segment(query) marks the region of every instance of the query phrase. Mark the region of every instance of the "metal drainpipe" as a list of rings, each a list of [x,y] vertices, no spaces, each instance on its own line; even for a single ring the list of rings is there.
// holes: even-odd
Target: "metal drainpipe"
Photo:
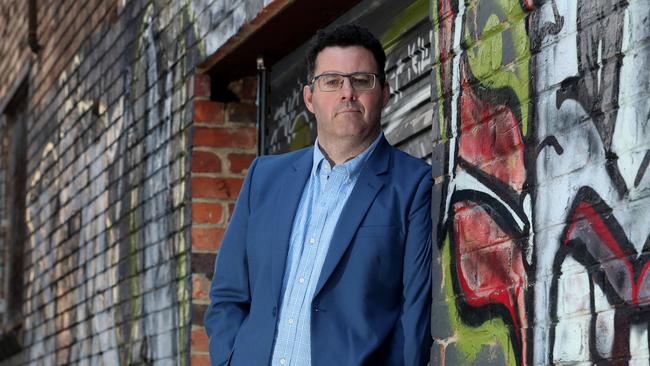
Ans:
[[[266,96],[267,70],[264,63],[264,58],[261,56],[257,58],[257,96],[256,100],[257,110],[257,139],[258,137],[257,152],[258,156],[261,156],[265,154],[266,147],[264,142],[266,126]]]
[[[36,53],[42,48],[38,41],[37,34],[37,13],[36,0],[29,0],[28,9],[28,43],[32,51]]]

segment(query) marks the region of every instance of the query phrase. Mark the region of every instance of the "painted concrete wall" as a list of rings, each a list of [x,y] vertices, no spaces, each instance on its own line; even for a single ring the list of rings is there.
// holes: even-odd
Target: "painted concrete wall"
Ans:
[[[446,147],[432,160],[446,163],[435,189],[440,199],[437,263],[434,267],[434,364],[621,364],[648,365],[650,283],[647,272],[648,262],[650,195],[650,133],[647,126],[650,118],[650,5],[646,0],[540,1],[481,0],[472,2],[440,0],[433,3],[432,16],[435,31],[434,108],[442,133],[434,138],[434,144]]]
[[[11,42],[3,41],[0,50],[0,77],[0,101],[8,100],[22,66],[29,62],[27,109],[27,170],[25,263],[22,332],[19,337],[23,352],[3,361],[6,365],[59,365],[68,364],[99,365],[142,364],[173,365],[190,363],[191,300],[191,208],[190,160],[194,114],[195,92],[203,87],[201,96],[209,98],[210,82],[201,84],[193,76],[196,66],[235,33],[243,23],[253,18],[269,1],[190,1],[124,0],[118,1],[38,2],[38,36],[42,47],[37,55],[27,48],[27,1],[7,1],[0,5],[0,30]],[[246,156],[233,158],[238,162],[251,160]],[[5,175],[2,187],[12,184]]]

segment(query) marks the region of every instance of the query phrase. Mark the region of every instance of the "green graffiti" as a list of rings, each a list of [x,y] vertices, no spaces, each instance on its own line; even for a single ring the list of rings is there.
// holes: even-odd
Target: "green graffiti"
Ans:
[[[433,29],[432,49],[433,65],[433,71],[436,95],[434,97],[434,114],[437,107],[439,123],[439,130],[441,133],[441,139],[443,140],[447,139],[447,129],[445,125],[443,106],[441,102],[443,100],[442,91],[442,75],[440,69],[440,56],[441,52],[440,47],[440,33],[436,31],[439,25],[437,0],[431,0],[430,6],[431,12],[430,17]]]
[[[466,48],[467,57],[472,73],[481,86],[492,89],[507,87],[513,90],[517,97],[521,115],[522,134],[526,136],[528,127],[529,75],[529,65],[530,57],[528,35],[526,30],[525,21],[527,14],[521,7],[517,1],[507,0],[494,0],[490,1],[482,1],[469,4],[466,10],[466,23],[475,25],[478,14],[486,13],[493,9],[498,10],[502,17],[493,13],[489,16],[482,30],[478,30],[474,36],[467,25],[464,30],[463,48]],[[507,64],[504,64],[503,56],[505,52],[513,54],[515,60],[509,60]],[[509,42],[504,44],[505,37],[509,37]],[[489,5],[490,9],[486,9]]]
[[[131,210],[128,217],[129,236],[128,240],[129,244],[129,251],[127,259],[128,263],[128,279],[130,298],[129,297],[131,315],[128,321],[130,334],[129,335],[129,340],[137,339],[140,337],[139,326],[139,318],[135,315],[140,313],[139,309],[140,307],[138,267],[138,245],[136,215],[136,210]],[[132,364],[134,360],[130,358],[136,355],[140,352],[132,352],[135,350],[129,350],[129,352],[124,352],[128,358],[127,364]],[[131,202],[137,202],[137,189],[133,189],[131,193]],[[129,345],[133,346],[133,343],[129,343],[126,348],[130,348]]]
[[[511,366],[517,366],[516,358],[510,341],[508,328],[501,318],[494,318],[477,327],[468,326],[462,321],[455,303],[455,295],[453,290],[451,266],[451,258],[449,236],[445,236],[442,252],[442,260],[444,283],[445,296],[450,324],[455,333],[453,339],[462,359],[472,362],[476,361],[483,346],[486,345],[501,347],[507,364]]]
[[[402,34],[419,22],[428,15],[428,0],[416,0],[394,17],[390,24],[379,39],[387,54],[391,52],[392,48],[397,44]]]
[[[301,113],[296,117],[292,131],[292,138],[290,143],[289,150],[292,151],[308,146],[312,144],[311,131],[309,126],[309,122],[305,113]]]
[[[181,366],[186,365],[190,348],[188,341],[191,337],[189,329],[191,327],[190,320],[191,307],[190,288],[188,283],[191,279],[188,269],[188,264],[189,258],[182,231],[177,234],[179,239],[181,252],[177,259],[177,288],[178,308],[179,330],[179,335],[177,339],[179,353],[178,358]]]
[[[204,40],[200,38],[202,35],[199,28],[197,15],[195,13],[192,8],[192,0],[183,0],[182,3],[183,16],[183,20],[187,19],[194,36],[196,37],[200,57],[202,60],[206,58],[207,54],[206,45]]]

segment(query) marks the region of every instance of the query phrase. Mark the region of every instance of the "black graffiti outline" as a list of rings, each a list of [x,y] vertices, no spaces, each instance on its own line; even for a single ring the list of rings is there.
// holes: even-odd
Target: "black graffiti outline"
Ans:
[[[625,364],[631,357],[629,341],[630,335],[630,324],[646,322],[650,332],[650,305],[639,305],[627,303],[612,285],[600,263],[589,251],[583,238],[579,238],[567,240],[567,245],[561,244],[553,263],[553,278],[551,283],[549,312],[551,323],[555,325],[549,329],[549,342],[548,359],[553,360],[556,332],[555,326],[559,320],[557,312],[558,304],[557,298],[559,289],[559,280],[562,275],[561,266],[569,255],[587,269],[590,283],[590,323],[589,346],[590,357],[597,365]],[[603,201],[599,194],[590,187],[586,186],[580,189],[576,195],[566,220],[572,220],[575,212],[580,204],[585,203],[592,207],[599,214],[600,218],[624,252],[632,256],[636,255],[636,259],[630,261],[633,268],[634,280],[637,280],[641,270],[650,260],[650,236],[646,241],[640,254],[629,240],[618,220],[613,216],[611,207]],[[596,325],[598,314],[595,307],[594,290],[594,283],[599,286],[610,305],[615,305],[614,312],[614,328],[616,333],[612,347],[613,358],[606,358],[599,353],[596,343],[597,334]],[[568,221],[560,237],[563,242],[568,239],[569,230],[572,222]],[[644,317],[638,316],[640,312],[648,315]],[[650,336],[647,343],[650,347]]]
[[[506,306],[502,304],[490,303],[475,307],[464,301],[465,294],[460,284],[457,263],[458,258],[454,255],[456,247],[456,237],[453,228],[449,227],[450,262],[452,286],[455,294],[455,303],[459,316],[463,322],[473,327],[478,327],[487,321],[496,317],[502,319],[506,325],[515,356],[517,366],[522,366],[522,344],[517,335],[512,317]],[[521,230],[515,225],[510,212],[504,205],[495,198],[487,193],[470,189],[454,190],[450,199],[447,224],[451,226],[455,216],[453,207],[455,203],[469,202],[475,204],[484,210],[503,232],[511,238],[514,244],[520,248],[522,255],[524,255],[525,244],[528,240],[528,231]],[[534,292],[528,290],[528,275],[534,268],[524,260],[522,262],[527,280],[527,285],[522,290],[526,305],[526,314],[521,315],[528,316],[532,311],[528,304]],[[532,350],[532,327],[521,329],[521,340]],[[531,362],[532,351],[525,355],[527,364]]]
[[[560,32],[564,25],[564,17],[560,15],[557,6],[556,0],[552,0],[551,3],[553,13],[554,21],[552,22],[545,22],[537,27],[536,26],[537,31],[531,39],[530,42],[530,49],[531,53],[535,54],[539,52],[543,39],[549,35],[556,35]],[[532,20],[536,22],[539,18],[536,15]],[[539,6],[543,4],[535,4]]]
[[[628,188],[617,164],[618,156],[611,150],[612,140],[618,113],[618,100],[620,80],[620,72],[623,60],[622,47],[623,38],[624,14],[622,10],[628,6],[627,0],[580,0],[577,6],[577,32],[576,43],[578,67],[578,75],[566,78],[561,82],[560,89],[556,91],[556,106],[558,110],[566,100],[574,100],[588,113],[602,141],[607,161],[606,170],[611,178],[618,193],[622,196],[627,193]],[[596,16],[589,11],[604,15],[594,22],[590,17]]]
[[[480,99],[507,106],[515,116],[519,127],[522,123],[520,105],[514,103],[517,99],[513,89],[508,87],[495,88],[485,87],[473,76],[466,60],[467,54],[456,56],[453,47],[453,35],[455,31],[455,22],[451,21],[458,12],[458,2],[439,0],[439,11],[442,6],[451,7],[451,14],[448,18],[450,34],[446,39],[441,25],[438,41],[447,47],[440,46],[440,62],[442,110],[448,136],[452,136],[452,98],[446,97],[452,94],[453,67],[451,63],[454,57],[459,57],[459,72],[464,66],[469,83],[475,86],[473,90]],[[441,205],[441,213],[448,209],[447,219],[438,225],[438,235],[441,239],[447,232],[450,236],[450,261],[453,292],[458,295],[455,299],[457,310],[464,322],[473,326],[477,326],[490,319],[497,317],[503,319],[509,330],[509,335],[517,365],[522,365],[522,347],[517,338],[510,315],[506,307],[500,304],[485,304],[478,308],[465,303],[461,300],[463,293],[459,283],[455,257],[453,253],[455,249],[455,236],[450,225],[453,220],[453,204],[466,195],[473,202],[479,202],[480,198],[496,203],[490,208],[502,207],[507,216],[511,215],[501,202],[485,193],[473,190],[453,190],[449,206],[442,200]],[[480,182],[495,192],[519,217],[524,223],[524,235],[516,242],[522,246],[527,242],[531,224],[523,209],[523,201],[528,194],[533,199],[534,190],[531,180],[534,176],[534,169],[528,169],[535,160],[529,160],[528,150],[535,148],[528,142],[535,137],[524,136],[520,127],[519,132],[524,150],[524,166],[526,178],[523,183],[521,193],[464,160],[458,153],[460,145],[460,137],[454,138],[455,155],[450,158],[450,146],[448,142],[444,144],[446,175],[441,194],[446,198],[456,168],[460,166]],[[524,316],[528,319],[534,319],[534,292],[527,289],[536,277],[534,269],[536,265],[535,248],[532,248],[533,254],[530,265],[524,258],[523,262],[527,283],[524,292],[525,312]],[[526,364],[531,364],[533,359],[533,328],[529,326],[522,330],[521,336],[528,348],[525,357]],[[534,124],[534,108],[530,108],[528,115],[528,127]],[[457,130],[461,124],[460,108],[456,109]],[[502,222],[501,229],[505,232],[513,224]],[[531,80],[529,90],[531,97],[533,88]],[[462,24],[466,24],[466,12],[462,20]],[[532,65],[534,58],[529,59],[529,67]],[[499,225],[495,216],[490,216]],[[441,240],[438,248],[442,248],[443,243]],[[523,10],[529,8],[522,5]],[[526,252],[522,249],[522,256]],[[508,97],[513,94],[515,98]],[[525,31],[529,32],[528,26]]]
[[[639,169],[635,178],[634,185],[637,188],[639,184],[644,175],[647,170],[648,166],[650,163],[650,150],[647,150],[641,163]]]

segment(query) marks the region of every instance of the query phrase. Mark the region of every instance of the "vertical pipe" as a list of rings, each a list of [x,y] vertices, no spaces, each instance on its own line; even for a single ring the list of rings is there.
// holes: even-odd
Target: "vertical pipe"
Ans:
[[[38,42],[37,33],[37,13],[36,0],[29,0],[28,7],[28,43],[31,49],[34,53],[38,52],[42,48]]]
[[[258,136],[257,152],[258,156],[264,155],[266,148],[265,143],[266,117],[266,96],[267,70],[264,63],[264,58],[261,56],[257,58],[257,96],[256,100],[257,108],[257,138]]]

